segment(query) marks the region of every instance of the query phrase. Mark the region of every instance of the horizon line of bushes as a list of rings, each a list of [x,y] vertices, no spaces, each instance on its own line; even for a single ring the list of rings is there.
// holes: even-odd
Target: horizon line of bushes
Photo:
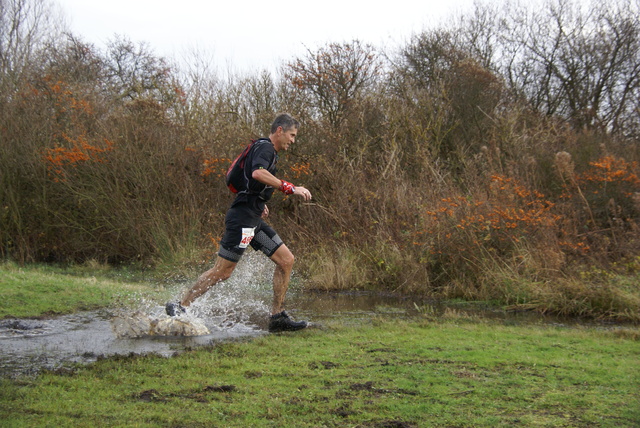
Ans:
[[[221,178],[231,160],[251,138],[263,136],[276,113],[288,110],[302,122],[298,140],[280,161],[281,177],[310,188],[315,200],[307,204],[277,194],[272,205],[271,223],[300,257],[298,264],[310,287],[330,289],[374,287],[455,297],[495,299],[511,305],[532,307],[557,295],[554,311],[622,317],[640,313],[640,292],[633,281],[620,283],[608,272],[639,276],[640,155],[640,36],[638,3],[627,0],[584,8],[569,0],[554,0],[535,10],[522,6],[477,4],[474,12],[458,16],[446,25],[420,33],[391,53],[357,41],[328,43],[284,64],[277,76],[263,70],[251,75],[220,77],[197,57],[178,65],[154,55],[148,47],[117,36],[103,52],[70,33],[62,34],[25,14],[2,14],[0,29],[21,28],[25,33],[0,39],[0,257],[21,262],[100,262],[176,266],[206,264],[214,257],[231,197]],[[40,0],[9,0],[8,5],[15,8],[44,3]]]

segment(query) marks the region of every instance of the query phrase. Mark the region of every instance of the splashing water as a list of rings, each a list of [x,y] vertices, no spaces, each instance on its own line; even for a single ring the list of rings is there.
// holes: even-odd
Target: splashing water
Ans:
[[[214,344],[220,341],[243,337],[255,337],[266,333],[269,308],[265,301],[271,301],[271,279],[274,267],[272,263],[260,253],[248,252],[238,265],[231,279],[214,287],[192,305],[186,315],[173,320],[164,313],[164,305],[149,297],[135,296],[135,309],[115,308],[67,315],[45,320],[0,320],[0,376],[12,376],[37,373],[42,369],[57,369],[68,364],[93,362],[102,356],[154,353],[168,357],[183,349]],[[192,286],[193,282],[176,289],[174,300],[178,300],[185,287]]]
[[[270,308],[264,302],[271,298],[271,279],[274,268],[273,264],[260,253],[250,252],[245,255],[238,265],[231,278],[213,287],[190,306],[184,315],[172,318],[165,314],[164,306],[158,306],[156,302],[143,298],[139,299],[139,310],[132,312],[122,310],[114,314],[113,324],[115,333],[120,337],[167,336],[193,336],[206,335],[213,331],[231,330],[239,333],[246,330],[254,330],[265,327]],[[193,285],[193,281],[177,290],[172,300],[177,302],[186,288]]]
[[[248,252],[242,259],[230,279],[215,286],[191,305],[190,310],[194,315],[208,319],[221,328],[228,328],[238,324],[251,325],[257,324],[262,317],[266,320],[269,313],[269,307],[265,302],[271,299],[271,279],[274,268],[272,263],[260,253],[254,252]]]

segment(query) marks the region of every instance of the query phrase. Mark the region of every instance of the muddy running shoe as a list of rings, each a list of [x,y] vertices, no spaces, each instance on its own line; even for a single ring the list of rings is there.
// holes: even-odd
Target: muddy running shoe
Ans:
[[[269,324],[269,332],[295,331],[303,329],[307,327],[307,321],[301,321],[297,322],[292,320],[284,310],[281,313],[271,316]]]
[[[179,303],[175,302],[170,302],[166,304],[165,308],[166,314],[172,317],[182,315],[186,313],[186,309]]]

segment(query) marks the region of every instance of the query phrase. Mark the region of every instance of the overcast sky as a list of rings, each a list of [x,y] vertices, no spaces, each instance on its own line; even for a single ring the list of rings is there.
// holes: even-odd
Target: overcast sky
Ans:
[[[306,48],[313,50],[329,42],[343,42],[355,39],[380,47],[391,47],[403,44],[415,33],[459,12],[472,10],[474,0],[388,0],[383,3],[369,0],[272,1],[240,0],[110,0],[106,1],[86,0],[56,0],[61,7],[72,33],[101,48],[116,35],[125,36],[134,42],[147,42],[157,55],[178,58],[186,52],[196,49],[214,58],[216,66],[240,71],[273,70],[285,60],[304,54]]]

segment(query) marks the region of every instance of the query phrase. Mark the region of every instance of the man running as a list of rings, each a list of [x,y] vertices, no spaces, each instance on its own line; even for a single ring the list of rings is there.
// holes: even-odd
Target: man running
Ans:
[[[188,290],[180,302],[171,302],[166,305],[167,315],[175,316],[185,312],[194,300],[206,293],[213,286],[230,277],[246,248],[250,245],[256,250],[260,250],[276,264],[273,280],[273,299],[271,315],[269,322],[269,331],[273,332],[301,330],[308,325],[305,321],[294,322],[283,309],[284,302],[294,262],[294,256],[275,231],[264,221],[270,213],[266,204],[276,188],[288,195],[298,196],[307,201],[311,200],[311,192],[302,186],[296,186],[276,177],[277,169],[278,152],[287,150],[295,141],[299,126],[299,122],[288,114],[279,114],[272,124],[268,139],[261,139],[254,143],[247,155],[244,165],[244,181],[225,217],[225,232],[221,241],[217,259],[214,266],[199,277],[193,287]]]

